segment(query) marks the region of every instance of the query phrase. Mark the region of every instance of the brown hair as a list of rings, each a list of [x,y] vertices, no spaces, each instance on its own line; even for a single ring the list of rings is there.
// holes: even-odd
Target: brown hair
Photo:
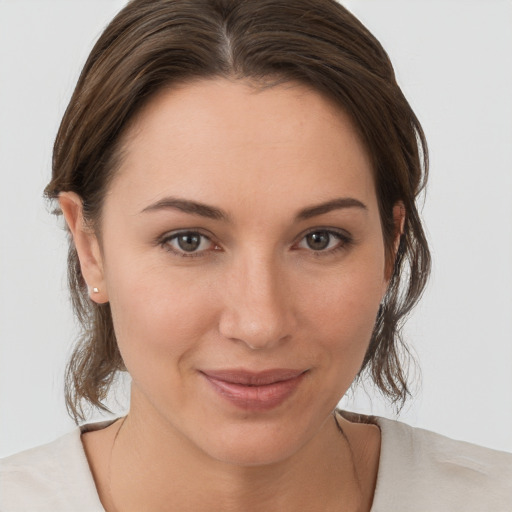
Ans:
[[[330,97],[351,116],[372,158],[386,253],[393,271],[359,375],[368,373],[381,392],[400,407],[408,396],[407,375],[402,360],[408,353],[399,334],[402,322],[418,300],[425,286],[430,268],[430,255],[415,202],[425,183],[428,165],[426,142],[421,126],[396,82],[392,65],[381,45],[355,17],[334,0],[132,0],[112,21],[96,43],[84,67],[56,137],[53,158],[53,176],[45,191],[48,198],[56,199],[61,191],[73,191],[83,199],[84,217],[98,231],[102,205],[110,180],[118,167],[122,135],[138,111],[162,88],[193,79],[216,77],[247,79],[263,86],[286,81],[299,81]],[[109,305],[97,305],[89,299],[74,245],[70,239],[68,271],[73,306],[82,327],[81,338],[72,355],[66,374],[66,404],[75,421],[85,420],[84,404],[105,409],[104,401],[117,372],[125,369],[118,349]],[[395,257],[394,251],[395,227],[391,210],[397,201],[402,201],[406,212],[404,231]]]

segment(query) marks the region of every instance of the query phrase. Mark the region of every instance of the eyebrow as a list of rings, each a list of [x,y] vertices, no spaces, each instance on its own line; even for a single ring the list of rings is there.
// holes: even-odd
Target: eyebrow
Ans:
[[[167,197],[148,206],[142,210],[142,213],[170,209],[175,209],[183,212],[208,218],[215,220],[226,221],[231,221],[229,214],[221,209],[195,201],[171,197]],[[357,199],[348,197],[349,198],[337,198],[320,204],[307,207],[299,211],[295,218],[298,220],[305,220],[340,209],[355,208],[361,209],[366,211],[368,209],[366,205]]]
[[[221,209],[198,202],[194,201],[171,197],[167,197],[148,206],[142,210],[142,213],[147,212],[170,209],[175,209],[183,212],[216,220],[227,221],[230,219],[229,215]]]
[[[346,197],[344,198],[338,198],[316,205],[301,210],[297,215],[297,220],[306,220],[316,216],[328,213],[335,210],[350,208],[357,208],[366,211],[368,210],[367,206],[359,200],[354,198]]]

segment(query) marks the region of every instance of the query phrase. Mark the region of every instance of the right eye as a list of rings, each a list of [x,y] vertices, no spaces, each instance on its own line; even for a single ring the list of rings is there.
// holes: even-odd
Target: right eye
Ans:
[[[191,231],[182,231],[170,235],[163,239],[161,245],[166,249],[173,253],[183,257],[189,257],[200,256],[204,253],[210,250],[217,250],[218,246],[212,242],[209,238],[199,232]]]

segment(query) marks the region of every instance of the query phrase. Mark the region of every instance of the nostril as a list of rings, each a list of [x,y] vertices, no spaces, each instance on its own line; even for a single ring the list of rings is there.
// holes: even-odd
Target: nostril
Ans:
[[[270,322],[268,318],[259,322],[247,319],[245,320],[241,315],[237,315],[225,313],[220,324],[220,332],[224,337],[243,344],[252,351],[256,351],[271,348],[285,341],[291,334],[293,324],[282,315]]]

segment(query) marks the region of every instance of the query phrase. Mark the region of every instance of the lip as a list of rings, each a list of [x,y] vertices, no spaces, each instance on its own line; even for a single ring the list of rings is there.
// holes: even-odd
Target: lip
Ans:
[[[271,369],[257,372],[235,369],[227,369],[225,370],[206,370],[200,371],[216,393],[234,405],[245,410],[262,411],[272,409],[282,404],[296,391],[308,370],[282,369]]]

